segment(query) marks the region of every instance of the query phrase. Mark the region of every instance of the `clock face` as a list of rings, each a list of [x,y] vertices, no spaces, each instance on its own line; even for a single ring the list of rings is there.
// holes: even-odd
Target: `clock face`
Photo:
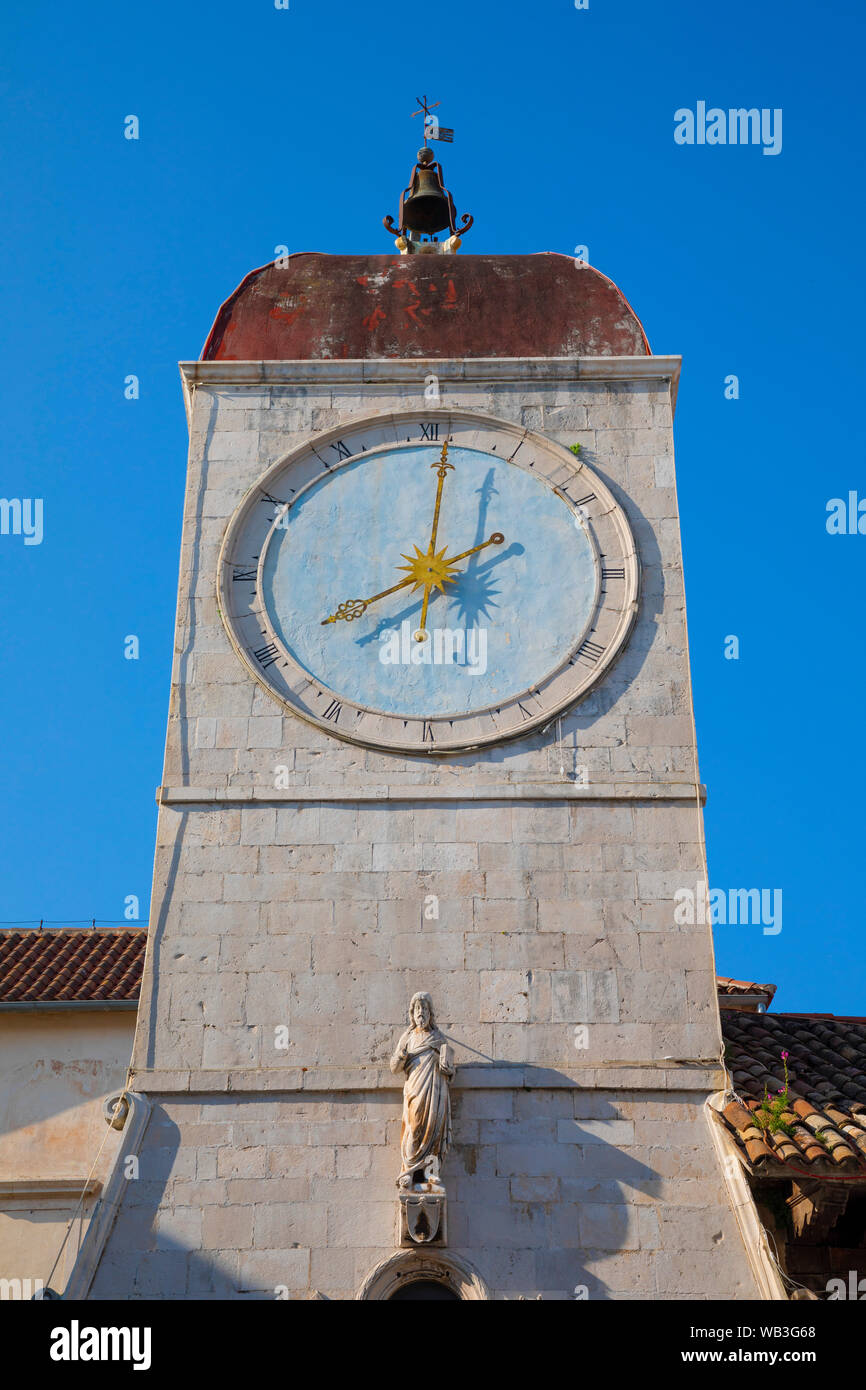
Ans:
[[[238,508],[223,543],[219,579],[221,613],[238,654],[274,697],[298,715],[349,741],[392,751],[448,753],[522,735],[547,723],[594,685],[622,647],[636,612],[639,569],[634,543],[623,512],[605,485],[566,449],[518,426],[468,412],[420,411],[359,421],[318,437],[271,468]]]

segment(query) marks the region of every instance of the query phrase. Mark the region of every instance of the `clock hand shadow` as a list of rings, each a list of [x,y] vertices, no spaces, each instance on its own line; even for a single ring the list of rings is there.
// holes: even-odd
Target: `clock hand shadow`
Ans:
[[[492,582],[491,572],[508,557],[524,554],[524,547],[515,541],[504,551],[477,565],[478,555],[472,557],[469,565],[448,586],[445,592],[438,591],[431,595],[429,609],[432,613],[436,603],[444,599],[449,605],[457,605],[457,616],[469,627],[477,627],[479,618],[489,618],[489,609],[499,607],[494,598],[500,591]],[[360,648],[379,640],[381,635],[421,612],[423,600],[420,596],[396,614],[381,618],[370,632],[355,639],[355,644]]]
[[[457,616],[464,621],[467,627],[477,627],[479,619],[490,617],[489,609],[499,607],[494,598],[501,590],[493,583],[492,572],[507,559],[524,553],[524,547],[515,541],[503,551],[479,563],[480,555],[471,557],[470,563],[449,588],[445,596],[457,607]]]

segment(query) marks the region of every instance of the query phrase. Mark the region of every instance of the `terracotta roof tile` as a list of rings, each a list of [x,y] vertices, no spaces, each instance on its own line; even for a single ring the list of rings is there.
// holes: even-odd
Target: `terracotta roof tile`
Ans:
[[[827,1016],[723,1011],[722,1020],[726,1063],[732,1080],[733,1098],[723,1111],[724,1120],[754,1167],[764,1169],[782,1164],[823,1176],[849,1174],[866,1177],[866,1019]],[[783,1091],[785,1082],[783,1052],[788,1052],[789,1105],[780,1118],[785,1126],[772,1133],[758,1124],[765,1088],[771,1100]]]
[[[112,929],[0,930],[0,1003],[21,1002],[45,1003],[52,1002],[137,1001],[139,994],[147,936],[145,927],[121,927]]]
[[[778,987],[772,983],[766,983],[762,984],[740,980],[729,977],[716,976],[717,991],[720,995],[731,994],[753,994],[761,996],[766,995],[772,1000]]]

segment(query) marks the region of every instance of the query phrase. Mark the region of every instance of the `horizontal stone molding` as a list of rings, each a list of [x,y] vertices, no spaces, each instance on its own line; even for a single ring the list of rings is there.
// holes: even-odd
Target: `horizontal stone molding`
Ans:
[[[648,1062],[628,1061],[574,1068],[540,1064],[459,1064],[452,1086],[465,1090],[521,1089],[530,1090],[576,1089],[589,1090],[684,1091],[706,1096],[719,1086],[724,1078],[717,1059],[694,1059],[681,1062],[655,1059]],[[137,1091],[150,1097],[161,1094],[306,1093],[326,1094],[333,1092],[393,1092],[397,1098],[402,1089],[402,1079],[392,1075],[388,1067],[317,1067],[302,1068],[233,1070],[135,1070],[134,1078]]]
[[[322,384],[416,383],[428,373],[434,373],[441,381],[522,383],[535,382],[548,386],[559,382],[603,381],[669,381],[675,399],[682,359],[677,355],[654,356],[547,358],[482,358],[354,359],[243,361],[190,361],[178,363],[186,393],[191,386],[227,387]]]
[[[449,803],[532,801],[558,802],[655,801],[706,802],[706,786],[684,781],[641,781],[582,784],[556,781],[548,783],[539,782],[463,785],[414,784],[317,787],[294,787],[276,790],[268,787],[220,787],[160,786],[156,791],[157,802],[164,805],[197,804],[241,805],[252,803],[263,805],[406,802]]]
[[[21,1179],[8,1179],[0,1181],[0,1203],[52,1199],[60,1199],[65,1202],[77,1202],[80,1198],[98,1196],[103,1187],[99,1180],[82,1176],[77,1178]]]

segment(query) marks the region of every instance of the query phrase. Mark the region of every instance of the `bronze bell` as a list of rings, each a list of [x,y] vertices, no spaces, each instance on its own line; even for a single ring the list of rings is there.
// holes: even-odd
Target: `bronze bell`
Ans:
[[[391,232],[415,234],[415,241],[423,235],[430,236],[440,231],[448,230],[452,237],[457,236],[456,214],[453,198],[444,185],[442,167],[434,158],[434,151],[426,146],[418,151],[417,163],[413,171],[410,184],[401,194],[397,227],[389,216],[383,219],[383,225]],[[464,213],[459,230],[461,234],[468,230],[474,219]]]
[[[402,224],[404,228],[427,235],[451,228],[454,216],[449,196],[443,186],[438,165],[433,162],[433,151],[426,148],[418,152],[418,163],[413,173],[410,186],[403,198],[402,213]]]

